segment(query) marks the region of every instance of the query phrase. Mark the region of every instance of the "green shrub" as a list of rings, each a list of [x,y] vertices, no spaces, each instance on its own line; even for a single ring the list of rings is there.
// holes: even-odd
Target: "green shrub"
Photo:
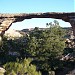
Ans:
[[[4,65],[4,67],[6,70],[6,75],[25,75],[23,74],[32,75],[41,75],[41,73],[36,70],[36,66],[35,66],[31,64],[29,63],[31,63],[31,59],[25,59],[21,61],[18,60],[17,62],[9,62]]]

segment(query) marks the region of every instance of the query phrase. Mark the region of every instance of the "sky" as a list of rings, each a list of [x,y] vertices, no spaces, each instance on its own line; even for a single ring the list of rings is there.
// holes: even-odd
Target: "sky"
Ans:
[[[0,13],[30,13],[45,12],[75,12],[75,0],[0,0]],[[32,28],[36,27],[45,28],[46,27],[46,23],[53,22],[55,19],[48,18],[50,19],[44,18],[38,18],[40,19],[34,18],[35,19],[30,19],[26,20],[26,18],[24,21],[20,22],[13,23],[11,27],[9,28],[19,30],[27,28]],[[69,27],[72,26],[68,23],[61,20],[56,19],[59,23],[61,27]]]

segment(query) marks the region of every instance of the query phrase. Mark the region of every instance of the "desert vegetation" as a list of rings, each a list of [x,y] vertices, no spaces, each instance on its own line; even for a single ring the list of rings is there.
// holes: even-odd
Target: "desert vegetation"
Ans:
[[[29,34],[23,36],[17,39],[12,40],[12,39],[7,40],[7,36],[6,38],[4,35],[3,40],[1,43],[2,44],[0,48],[0,65],[6,70],[5,75],[61,75],[57,73],[59,72],[60,73],[61,69],[64,74],[64,71],[62,70],[68,68],[73,69],[75,64],[74,63],[74,59],[73,61],[67,60],[68,61],[64,60],[65,61],[59,60],[63,57],[62,56],[66,54],[64,51],[64,49],[68,49],[68,51],[70,50],[73,48],[66,48],[65,44],[65,40],[64,36],[66,35],[66,30],[65,30],[61,27],[60,26],[58,22],[59,21],[54,20],[54,22],[51,22],[46,24],[48,28],[47,28],[43,30],[39,30],[38,26],[37,28],[36,26],[33,31],[29,32]],[[67,70],[65,74],[68,73]],[[67,53],[68,54],[70,52],[67,52]],[[73,52],[72,50],[71,54]]]

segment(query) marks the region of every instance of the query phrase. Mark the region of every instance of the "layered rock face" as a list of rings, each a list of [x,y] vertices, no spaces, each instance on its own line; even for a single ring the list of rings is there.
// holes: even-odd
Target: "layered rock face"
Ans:
[[[65,22],[69,22],[71,25],[73,29],[74,35],[75,37],[75,12],[67,13],[62,13],[52,12],[48,12],[46,13],[32,13],[26,14],[28,13],[23,13],[17,14],[19,13],[15,14],[0,14],[0,35],[2,35],[6,32],[5,31],[9,29],[9,27],[13,24],[11,23],[22,21],[25,19],[38,18],[50,18],[61,19],[65,21]]]

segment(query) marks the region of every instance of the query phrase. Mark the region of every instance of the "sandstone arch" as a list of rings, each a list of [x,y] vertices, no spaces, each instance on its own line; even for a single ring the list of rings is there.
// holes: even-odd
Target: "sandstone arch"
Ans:
[[[5,31],[9,29],[9,27],[13,24],[11,23],[22,21],[25,19],[39,18],[50,18],[61,19],[65,21],[65,22],[69,22],[71,24],[73,31],[74,37],[75,35],[75,12],[71,12],[67,13],[63,12],[64,13],[52,12],[48,12],[44,13],[28,13],[30,14],[24,13],[10,14],[0,14],[0,35],[2,36],[5,32]]]

